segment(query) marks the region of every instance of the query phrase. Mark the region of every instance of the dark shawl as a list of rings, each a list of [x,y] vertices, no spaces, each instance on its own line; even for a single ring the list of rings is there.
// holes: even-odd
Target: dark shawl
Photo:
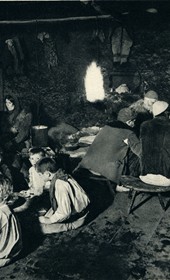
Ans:
[[[137,146],[138,140],[134,133],[130,128],[130,127],[123,123],[116,120],[112,125],[112,127],[107,125],[103,127],[96,137],[92,144],[89,148],[85,156],[80,163],[79,167],[94,171],[107,178],[113,181],[118,183],[121,175],[126,173],[126,159],[129,148],[124,142],[123,140],[128,138],[130,140],[131,138],[131,147],[133,152]]]
[[[148,121],[144,122],[141,127],[141,131],[142,151],[142,174],[145,175],[149,173],[156,174],[160,174],[170,178],[170,121],[166,119],[163,117],[156,117],[155,119]]]

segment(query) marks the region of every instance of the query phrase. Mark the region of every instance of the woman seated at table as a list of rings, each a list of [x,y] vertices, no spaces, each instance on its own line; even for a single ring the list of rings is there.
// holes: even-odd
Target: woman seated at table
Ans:
[[[19,164],[17,160],[17,163],[15,162],[16,158],[14,155],[18,152],[19,152],[26,146],[25,142],[29,137],[30,130],[32,122],[32,114],[30,110],[29,106],[25,106],[22,110],[19,104],[19,101],[17,97],[12,95],[7,95],[5,98],[5,106],[6,110],[2,116],[1,121],[1,133],[0,142],[4,150],[7,162],[12,164],[14,161],[16,166],[17,165]]]
[[[2,139],[5,140],[3,144],[4,144],[5,149],[10,150],[15,150],[20,151],[24,146],[24,141],[28,139],[31,125],[32,123],[32,114],[28,105],[21,109],[19,103],[18,98],[11,95],[6,95],[5,100],[6,111],[3,118],[3,123],[1,123]]]

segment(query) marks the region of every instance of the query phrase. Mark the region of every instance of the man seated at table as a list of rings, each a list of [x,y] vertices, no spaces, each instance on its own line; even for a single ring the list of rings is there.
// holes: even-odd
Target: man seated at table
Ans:
[[[131,174],[135,176],[138,176],[140,172],[139,163],[139,158],[141,154],[141,147],[140,142],[133,131],[135,117],[132,112],[129,108],[123,108],[119,113],[117,119],[110,124],[103,127],[96,137],[94,141],[88,150],[85,156],[79,164],[75,171],[80,169],[78,168],[84,168],[103,176],[110,180],[116,184],[119,184],[120,178],[122,174]],[[128,138],[128,145],[125,143]]]

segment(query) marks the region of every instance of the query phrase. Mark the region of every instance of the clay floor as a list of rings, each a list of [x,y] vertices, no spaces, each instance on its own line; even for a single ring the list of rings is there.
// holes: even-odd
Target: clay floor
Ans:
[[[139,203],[146,198],[146,202],[136,209],[132,214],[128,215],[128,208],[130,200],[127,193],[117,193],[113,201],[113,198],[105,185],[96,182],[90,190],[91,199],[94,207],[89,222],[81,228],[77,230],[58,234],[48,235],[44,237],[33,229],[33,222],[27,213],[18,214],[23,231],[24,245],[24,249],[19,259],[15,262],[6,267],[0,269],[0,280],[16,279],[17,280],[42,280],[46,279],[55,280],[133,280],[137,279],[148,280],[166,280],[170,279],[170,207],[164,212],[159,204],[158,197],[154,195],[150,200],[145,196],[139,195],[135,203]],[[166,202],[170,199],[165,197]]]

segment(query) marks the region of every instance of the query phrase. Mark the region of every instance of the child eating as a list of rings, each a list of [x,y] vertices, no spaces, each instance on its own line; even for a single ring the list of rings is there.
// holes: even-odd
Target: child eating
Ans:
[[[8,196],[12,193],[13,189],[9,179],[5,178],[1,173],[0,176],[0,267],[2,267],[6,265],[12,261],[20,252],[22,248],[22,240],[21,235],[20,226],[18,221],[6,203],[7,203]]]
[[[37,162],[36,168],[38,172],[40,172],[42,177],[45,182],[49,181],[51,182],[50,186],[49,195],[50,195],[51,207],[47,213],[43,216],[39,217],[40,226],[43,233],[46,234],[56,233],[78,228],[84,224],[87,216],[89,212],[89,204],[90,202],[88,196],[78,183],[69,175],[65,173],[53,159],[46,157]]]

